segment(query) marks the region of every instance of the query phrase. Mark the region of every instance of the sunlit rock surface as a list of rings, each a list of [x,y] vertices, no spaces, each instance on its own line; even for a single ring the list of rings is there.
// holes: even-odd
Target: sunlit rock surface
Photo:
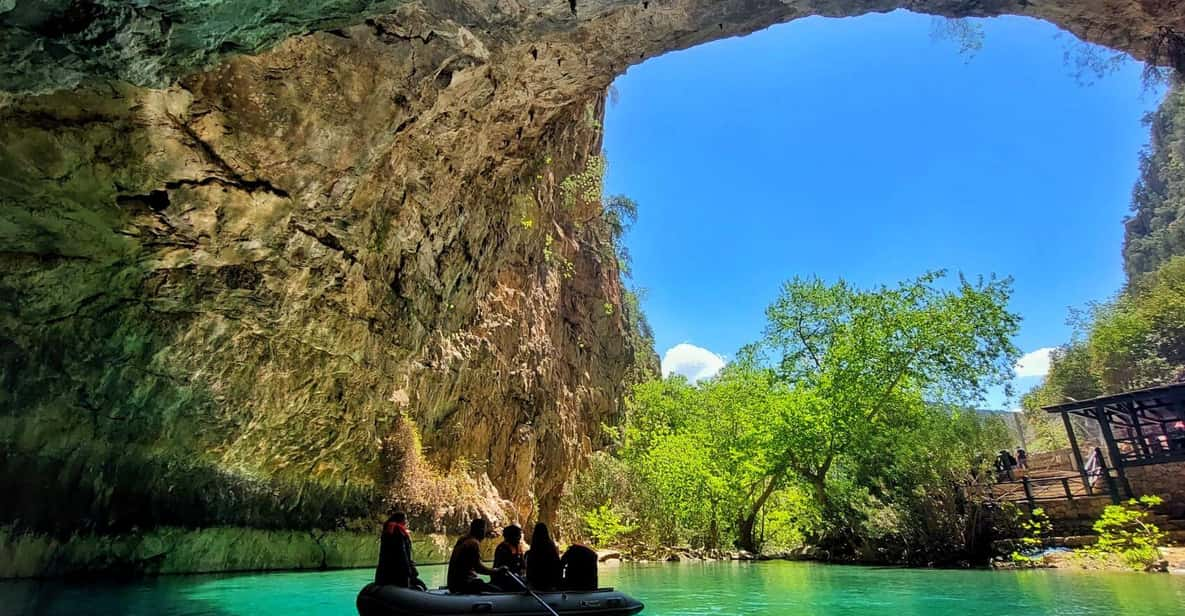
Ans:
[[[156,528],[249,528],[277,532],[358,528],[391,503],[408,508],[421,529],[454,530],[470,515],[523,522],[553,516],[565,483],[617,416],[635,357],[657,364],[630,332],[618,267],[586,179],[597,175],[605,89],[627,66],[663,52],[810,14],[845,15],[904,6],[944,14],[1024,13],[1048,18],[1089,38],[1145,55],[1152,43],[1182,28],[1184,10],[1175,2],[811,2],[749,1],[539,2],[188,1],[0,2],[0,204],[0,521],[9,539],[37,532],[40,541],[63,541],[76,532],[128,535]]]

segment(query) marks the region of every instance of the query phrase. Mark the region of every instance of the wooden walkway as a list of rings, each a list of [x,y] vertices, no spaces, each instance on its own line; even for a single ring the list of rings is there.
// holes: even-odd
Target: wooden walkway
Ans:
[[[1101,478],[1096,478],[1088,491],[1079,473],[1067,471],[1046,470],[1028,472],[1027,477],[1032,501],[1062,500],[1107,495],[1109,490]],[[976,486],[978,496],[992,501],[1026,502],[1031,499],[1025,490],[1025,482],[1018,476],[1014,481],[1004,481],[989,485]]]

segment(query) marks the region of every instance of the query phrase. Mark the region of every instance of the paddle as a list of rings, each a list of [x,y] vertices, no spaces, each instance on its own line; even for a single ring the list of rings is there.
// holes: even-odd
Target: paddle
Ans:
[[[559,614],[526,584],[522,579],[512,572],[506,571],[505,573],[512,579],[514,580],[529,594],[553,616],[559,616]]]

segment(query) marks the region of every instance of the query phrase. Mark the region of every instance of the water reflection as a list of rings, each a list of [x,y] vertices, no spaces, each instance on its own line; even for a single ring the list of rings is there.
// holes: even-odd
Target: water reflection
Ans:
[[[602,569],[602,584],[615,585],[647,602],[649,615],[679,616],[731,614],[793,616],[841,616],[870,614],[893,616],[985,615],[1018,616],[1025,614],[1159,616],[1185,613],[1185,578],[1169,575],[1048,571],[993,572],[895,569],[773,562],[769,563],[694,563],[611,566]],[[356,591],[372,578],[369,569],[320,573],[309,572],[213,576],[171,576],[124,583],[0,582],[0,614],[60,615],[107,614],[189,616],[350,616]],[[423,567],[421,573],[430,586],[444,583],[444,567]]]

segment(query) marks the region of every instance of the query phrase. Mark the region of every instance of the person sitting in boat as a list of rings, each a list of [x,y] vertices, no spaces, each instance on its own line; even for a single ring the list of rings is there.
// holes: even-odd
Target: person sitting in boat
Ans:
[[[379,557],[375,575],[375,583],[381,585],[389,585],[426,590],[426,585],[418,577],[418,573],[412,555],[412,546],[405,513],[391,509],[390,514],[381,531]]]
[[[508,573],[496,575],[491,581],[502,589],[516,589],[521,587],[510,574],[522,578],[525,567],[524,552],[522,544],[522,528],[513,524],[504,528],[502,532],[503,541],[496,548],[494,554],[494,569],[503,568]]]
[[[474,594],[486,592],[500,592],[502,589],[481,579],[478,575],[494,575],[505,569],[491,569],[481,562],[480,542],[486,537],[487,527],[485,519],[474,519],[471,524],[468,534],[460,539],[455,546],[449,560],[447,572],[447,586],[450,593],[459,594]]]
[[[525,556],[527,579],[529,586],[538,590],[555,590],[559,588],[562,576],[562,567],[558,548],[550,536],[549,529],[545,523],[540,522],[535,525],[531,539],[530,547]]]
[[[566,550],[561,558],[561,563],[563,571],[563,577],[561,586],[562,590],[596,590],[598,586],[598,575],[597,571],[598,557],[595,551],[585,545],[573,544]]]

